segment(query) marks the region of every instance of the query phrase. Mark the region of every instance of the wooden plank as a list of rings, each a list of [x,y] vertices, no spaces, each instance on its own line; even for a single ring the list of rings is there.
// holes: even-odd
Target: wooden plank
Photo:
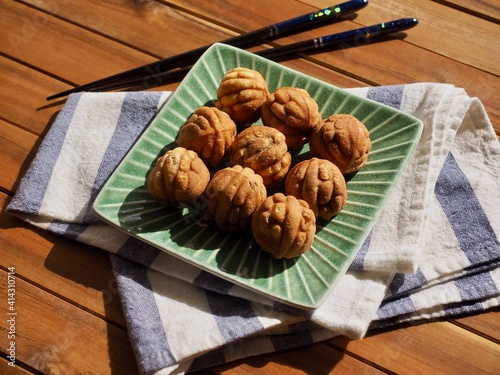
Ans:
[[[33,133],[39,135],[43,134],[45,128],[57,112],[62,107],[61,102],[50,104],[46,102],[45,97],[51,93],[62,91],[69,86],[33,69],[7,58],[0,56],[0,76],[2,76],[3,84],[2,90],[0,90],[0,117],[6,121],[28,130]]]
[[[456,62],[449,64],[449,60],[437,54],[395,40],[382,46],[377,44],[317,55],[313,58],[339,71],[338,77],[348,74],[352,76],[355,81],[363,79],[367,83],[384,85],[415,82],[417,74],[420,80],[429,81],[448,82],[460,86],[467,87],[470,96],[479,96],[487,108],[493,123],[498,123],[500,119],[500,105],[496,99],[496,92],[488,83],[498,78],[484,72]],[[219,2],[188,2],[177,0],[176,5],[185,8],[189,11],[217,17],[216,22],[231,22],[231,26],[245,27],[246,31],[256,28],[256,21],[260,26],[295,16],[300,10],[295,7],[286,13],[287,6],[279,14],[264,11],[256,13],[256,9],[265,9],[269,2],[264,1],[247,3],[233,7],[223,7]],[[61,7],[59,13],[64,12],[64,16],[69,18],[72,22],[81,22],[79,14],[84,14],[89,5],[79,2],[68,1],[67,5],[72,12],[66,11],[66,7]],[[115,15],[121,19],[127,15],[127,23],[138,23],[141,17],[145,17],[143,13],[133,13],[115,10]],[[98,32],[113,34],[112,26],[105,27],[109,24],[98,21],[90,23]],[[343,31],[348,23],[354,27],[353,23],[343,22],[327,28],[328,32]],[[37,1],[36,5],[49,9],[51,4],[44,1]],[[98,14],[104,14],[101,1],[89,8],[102,10]],[[436,71],[434,66],[443,66],[448,63],[447,69]],[[409,68],[411,62],[420,64],[419,69]],[[303,13],[311,11],[312,7],[304,5]],[[255,17],[245,17],[250,13],[255,13]],[[311,37],[318,34],[309,33],[303,34]],[[312,72],[305,71],[321,79]],[[128,35],[122,38],[135,38]],[[339,87],[348,87],[340,83]],[[380,53],[382,47],[385,53]],[[374,60],[368,57],[374,55]]]
[[[126,331],[95,316],[25,281],[21,275],[16,275],[15,284],[15,323],[14,329],[15,333],[15,353],[16,359],[42,372],[49,374],[138,374],[137,367]],[[0,295],[7,296],[7,271],[0,269]],[[0,337],[5,338],[11,330],[10,325],[2,324],[0,328]]]
[[[430,1],[410,0],[403,3],[396,0],[370,0],[369,5],[364,9],[358,12],[354,22],[340,22],[338,30],[345,30],[363,25],[369,25],[404,17],[417,17],[420,25],[408,32],[407,40],[411,43],[461,62],[487,71],[497,75],[500,71],[500,67],[497,63],[500,49],[500,42],[497,37],[500,32],[500,26],[439,4]],[[209,14],[220,22],[224,20],[226,24],[236,27],[245,27],[245,31],[290,18],[292,14],[286,13],[286,6],[279,12],[272,11],[273,4],[262,0],[258,0],[251,2],[243,2],[237,6],[229,7],[221,1],[203,2],[192,3],[187,0],[173,0],[176,5],[201,14]],[[304,13],[325,7],[325,2],[321,0],[305,0],[300,1],[313,7],[304,9]],[[301,15],[301,8],[297,5],[288,8],[292,9],[296,16]],[[313,34],[317,36],[322,34],[314,30]],[[482,35],[481,40],[477,40],[476,35]],[[308,32],[302,35],[313,35]],[[252,17],[247,16],[252,13]]]
[[[469,65],[496,75],[500,75],[500,66],[497,59],[500,54],[500,25],[484,20],[479,19],[474,16],[432,1],[410,0],[403,2],[396,0],[370,0],[368,7],[359,12],[355,22],[364,25],[369,25],[404,17],[416,17],[419,21],[419,25],[407,32],[406,40],[411,43],[464,64]],[[319,7],[325,3],[320,0],[304,0],[309,4]],[[481,34],[481,38],[476,37]]]
[[[199,19],[190,19],[194,17],[188,13],[179,13],[179,11],[151,1],[147,6],[140,5],[121,0],[115,0],[112,5],[98,1],[83,2],[74,0],[68,0],[56,11],[57,15],[73,23],[77,24],[85,22],[86,27],[127,44],[131,42],[140,49],[157,56],[168,57],[182,52],[186,50],[203,46],[222,40],[236,33],[226,29],[221,31],[219,26],[214,23],[208,25],[208,22],[203,23],[204,28],[200,29]],[[283,64],[295,69],[309,72],[319,78],[325,78],[336,83],[339,87],[349,87],[366,85],[363,82],[332,71],[323,67],[307,62],[301,62],[290,61]],[[50,2],[43,0],[23,0],[46,11],[50,11],[52,6]],[[121,29],[117,32],[115,22],[127,25],[133,24],[141,25],[139,29],[129,27]],[[186,38],[185,26],[186,22],[195,24]],[[205,8],[202,10],[208,13],[221,8]],[[303,6],[305,13],[312,8],[308,6]],[[168,43],[158,43],[159,40],[168,40]],[[290,12],[290,17],[294,16],[294,12]],[[172,22],[163,22],[167,18]],[[146,33],[150,38],[143,38]],[[193,12],[188,7],[187,12]],[[182,22],[180,26],[175,22]],[[195,34],[191,39],[190,34]],[[114,22],[108,22],[112,18]]]
[[[20,366],[22,366],[19,362],[15,363],[12,365],[8,364],[12,362],[0,357],[0,371],[5,375],[30,375],[34,374],[33,372],[29,371],[22,367]]]
[[[0,214],[0,266],[6,268],[11,265],[15,266],[20,276],[45,289],[54,291],[62,298],[89,311],[93,314],[122,327],[126,326],[121,305],[108,256],[105,251],[56,236],[34,228],[2,210]],[[0,193],[0,205],[5,209],[8,199],[5,194]]]
[[[420,23],[416,28],[408,31],[405,40],[390,39],[380,43],[361,43],[355,48],[344,48],[338,51],[321,53],[312,55],[311,59],[336,71],[372,85],[387,85],[420,82],[435,82],[446,83],[465,88],[470,96],[477,96],[484,104],[492,122],[500,136],[500,104],[497,99],[497,89],[500,79],[497,74],[500,67],[497,63],[499,52],[498,26],[472,17],[453,12],[452,16],[458,18],[458,27],[450,27],[452,34],[442,33],[444,26],[440,19],[445,16],[445,25],[454,22],[454,18],[447,18],[447,8],[433,2],[412,0],[403,3],[392,0],[388,3],[381,0],[374,0],[369,3],[368,7],[360,11],[354,21],[344,21],[320,29],[284,39],[283,41],[298,40],[333,33],[403,17],[422,16]],[[209,14],[217,22],[225,22],[232,27],[247,31],[292,17],[314,9],[323,8],[326,4],[320,0],[307,0],[309,7],[284,6],[281,12],[272,12],[272,4],[264,0],[256,0],[252,2],[242,2],[229,7],[221,1],[203,2],[191,2],[187,0],[174,0],[175,4],[198,14]],[[473,31],[487,36],[477,45],[471,46]],[[473,23],[468,29],[468,23]]]
[[[102,36],[68,23],[48,14],[40,12],[26,5],[4,0],[0,0],[3,9],[2,16],[3,29],[8,31],[0,34],[0,49],[3,53],[51,75],[58,76],[60,72],[64,72],[64,79],[69,83],[82,83],[113,74],[124,69],[128,69],[154,61],[154,58],[136,50],[122,45]]]
[[[484,19],[490,20],[498,23],[500,20],[500,3],[496,0],[434,0],[445,5],[457,8]]]
[[[363,362],[321,343],[307,347],[275,354],[263,355],[236,361],[210,370],[216,374],[225,375],[233,374],[238,375],[264,375],[268,374],[277,375],[322,374],[350,375],[355,374],[375,375],[385,373]]]
[[[335,347],[366,359],[372,363],[376,363],[389,371],[399,374],[425,375],[430,374],[494,374],[498,369],[498,364],[500,360],[500,345],[488,340],[447,322],[437,322],[401,328],[367,337],[360,341],[351,341],[342,337],[328,341]]]
[[[485,313],[454,319],[452,321],[453,323],[465,328],[482,336],[487,337],[500,343],[500,308],[497,308],[491,311]]]
[[[27,168],[27,162],[31,159],[30,155],[36,146],[38,140],[37,136],[22,129],[0,120],[0,156],[3,166],[0,171],[0,186],[3,188],[12,192],[16,190],[19,181],[18,180],[25,172]]]
[[[93,0],[83,2],[72,0],[65,1],[59,5],[55,5],[53,0],[21,0],[24,2],[76,24],[95,31],[122,43],[147,52],[157,57],[165,57],[184,52],[196,46],[204,46],[229,37],[235,35],[213,24],[204,23],[188,14],[161,2],[151,1],[136,2],[125,0],[113,0],[104,2]]]

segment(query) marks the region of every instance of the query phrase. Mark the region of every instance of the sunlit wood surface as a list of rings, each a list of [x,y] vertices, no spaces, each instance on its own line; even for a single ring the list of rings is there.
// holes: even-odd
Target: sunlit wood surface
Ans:
[[[251,1],[129,0],[88,1],[68,0],[0,0],[0,199],[3,209],[16,191],[20,178],[26,170],[54,117],[63,106],[65,100],[45,101],[48,95],[150,62],[325,7],[335,5],[322,0],[255,0]],[[0,221],[0,294],[6,300],[7,267],[16,266],[18,308],[16,368],[7,367],[7,324],[0,324],[0,374],[138,374],[108,258],[103,251],[38,231],[2,211]],[[343,88],[421,82],[449,83],[465,88],[469,96],[477,96],[483,103],[496,130],[500,135],[500,6],[496,0],[370,0],[369,6],[350,19],[313,31],[275,41],[280,44],[346,30],[403,17],[417,17],[420,22],[417,27],[400,36],[355,48],[315,54],[306,58],[291,58],[282,64]],[[208,374],[259,374],[263,375],[294,374],[487,374],[500,373],[500,313],[498,309],[487,313],[404,327],[371,335],[360,342],[341,337],[303,349],[245,359],[202,372]],[[176,83],[155,90],[174,90]]]

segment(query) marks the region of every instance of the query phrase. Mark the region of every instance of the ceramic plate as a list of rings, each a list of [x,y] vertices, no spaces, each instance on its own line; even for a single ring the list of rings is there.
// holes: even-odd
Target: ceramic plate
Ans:
[[[363,243],[391,190],[408,161],[420,137],[422,126],[420,121],[399,111],[372,101],[360,98],[323,82],[242,50],[221,44],[214,44],[197,62],[108,180],[95,201],[94,209],[101,218],[165,252],[181,258],[189,263],[234,283],[251,289],[281,302],[304,308],[316,308],[345,272]],[[315,240],[310,250],[295,260],[276,260],[261,250],[254,241],[250,232],[231,236],[206,220],[204,214],[205,201],[201,199],[192,206],[179,210],[161,207],[147,194],[146,177],[156,160],[168,149],[175,147],[175,139],[179,128],[196,108],[203,105],[214,105],[218,86],[225,72],[238,66],[255,69],[265,77],[271,92],[282,86],[303,87],[316,100],[324,118],[336,112],[351,114],[367,125],[373,145],[368,161],[364,168],[347,181],[348,201],[341,213],[329,222],[319,221]],[[301,151],[299,158],[307,157],[308,151],[307,144]]]

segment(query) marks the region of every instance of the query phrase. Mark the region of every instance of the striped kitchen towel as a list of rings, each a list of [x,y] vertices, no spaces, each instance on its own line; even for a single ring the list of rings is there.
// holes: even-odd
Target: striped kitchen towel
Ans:
[[[422,120],[424,127],[418,147],[349,270],[320,307],[314,310],[304,310],[285,305],[223,280],[156,249],[100,221],[92,211],[92,203],[103,184],[169,95],[165,92],[91,93],[71,95],[49,131],[9,207],[9,212],[45,230],[99,247],[109,251],[132,343],[140,371],[145,374],[178,374],[204,368],[248,356],[304,346],[339,335],[361,339],[369,330],[393,326],[400,323],[486,310],[500,304],[500,216],[494,212],[500,205],[500,145],[480,101],[469,97],[462,89],[443,84],[422,83],[418,84],[347,90],[352,93],[395,107]]]

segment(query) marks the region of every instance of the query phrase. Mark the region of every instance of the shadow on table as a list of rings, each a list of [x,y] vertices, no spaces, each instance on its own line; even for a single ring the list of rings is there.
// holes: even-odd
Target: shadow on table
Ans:
[[[362,374],[366,365],[349,356],[342,352],[342,348],[337,348],[327,343],[317,343],[301,348],[283,351],[278,353],[266,354],[239,360],[220,366],[214,368],[212,373],[223,373],[237,367],[242,369],[241,373],[270,374],[284,374],[289,371],[294,374],[299,373],[319,375],[325,375],[335,373],[343,373]],[[207,372],[197,372],[192,375],[205,375]]]
[[[139,373],[127,331],[121,303],[112,271],[108,255],[105,251],[86,245],[63,239],[56,238],[53,246],[46,258],[44,263],[45,267],[68,281],[68,285],[77,284],[76,287],[64,288],[67,292],[61,290],[62,298],[81,309],[83,314],[88,314],[79,327],[81,336],[87,338],[95,335],[95,340],[90,343],[81,342],[81,345],[103,342],[107,343],[107,347],[88,346],[89,361],[94,354],[107,350],[108,354],[101,357],[109,360],[109,364],[101,364],[105,367],[109,366],[111,374],[122,375],[135,375]],[[103,333],[107,335],[106,339],[102,338]],[[102,366],[96,364],[96,369]],[[44,237],[49,235],[43,232]]]

